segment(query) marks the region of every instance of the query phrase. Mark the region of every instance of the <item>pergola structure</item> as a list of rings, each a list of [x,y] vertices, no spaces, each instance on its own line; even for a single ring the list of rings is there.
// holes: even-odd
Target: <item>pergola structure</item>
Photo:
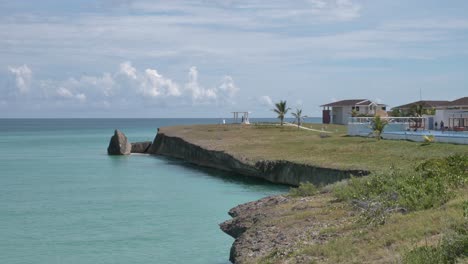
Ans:
[[[455,131],[463,131],[468,130],[468,111],[461,111],[457,113],[453,113],[451,116],[450,115],[448,121],[449,119],[448,127],[454,130]]]
[[[233,114],[234,123],[249,124],[250,124],[249,119],[249,113],[251,112],[245,111],[247,112],[241,111],[239,112],[232,112]]]

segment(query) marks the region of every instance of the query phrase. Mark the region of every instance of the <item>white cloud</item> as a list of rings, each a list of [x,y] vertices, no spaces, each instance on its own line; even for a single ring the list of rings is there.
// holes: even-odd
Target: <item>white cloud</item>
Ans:
[[[57,90],[58,97],[59,96],[65,98],[72,98],[73,96],[72,92],[66,88],[62,87],[59,87]]]
[[[238,93],[240,89],[235,85],[232,77],[230,76],[224,76],[222,83],[219,87],[219,90],[224,93],[230,98],[232,98]]]
[[[216,102],[217,96],[216,90],[214,89],[206,89],[201,86],[198,81],[198,71],[196,67],[192,66],[189,70],[188,76],[189,80],[187,84],[186,82],[185,89],[191,94],[192,100],[195,103],[199,103]]]
[[[16,88],[18,89],[19,93],[23,95],[29,93],[31,82],[32,76],[32,72],[30,68],[26,65],[24,65],[17,67],[13,67],[9,66],[8,68],[11,73],[15,75]]]
[[[273,102],[270,96],[266,95],[262,95],[264,96],[260,96],[259,99],[258,99],[261,105],[271,107],[269,106],[273,106]]]
[[[129,62],[124,62],[119,65],[118,71],[111,73],[104,73],[101,75],[84,75],[77,78],[71,77],[63,81],[49,80],[37,80],[40,94],[36,93],[41,100],[56,100],[58,101],[67,100],[67,105],[73,101],[80,103],[89,103],[90,106],[107,109],[111,108],[114,103],[127,105],[138,104],[142,102],[149,103],[167,104],[170,102],[176,104],[185,104],[190,101],[193,104],[201,104],[234,103],[232,101],[240,89],[236,86],[232,77],[227,75],[222,78],[222,82],[218,87],[210,88],[204,88],[199,82],[197,68],[194,66],[189,69],[188,76],[188,81],[181,91],[178,83],[164,76],[155,69],[148,68],[143,71],[139,71]],[[27,66],[22,66],[17,68],[10,68],[10,70],[17,78],[17,88],[27,92],[26,87],[29,87],[31,80],[31,72]]]
[[[132,79],[137,79],[137,69],[132,66],[131,62],[127,61],[120,64],[120,73],[121,73],[127,76]]]
[[[80,102],[83,103],[86,101],[86,95],[83,93],[74,93],[68,89],[64,87],[60,87],[56,90],[56,94],[60,97],[66,99],[75,99]]]
[[[101,91],[105,96],[111,96],[113,92],[114,91],[112,91],[116,83],[110,73],[104,73],[101,77],[89,76],[82,76],[79,82],[83,85],[89,85],[90,87],[94,87]]]
[[[177,84],[170,79],[166,78],[160,74],[154,69],[146,69],[144,74],[141,80],[140,87],[140,92],[145,96],[155,97],[162,96],[180,96],[181,94]]]

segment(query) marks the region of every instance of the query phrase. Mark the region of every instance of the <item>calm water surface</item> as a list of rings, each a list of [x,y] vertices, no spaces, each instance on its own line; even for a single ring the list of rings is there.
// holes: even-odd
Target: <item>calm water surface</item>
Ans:
[[[229,250],[233,240],[219,229],[218,224],[229,218],[227,211],[235,205],[270,195],[286,192],[287,187],[250,179],[237,175],[229,175],[209,170],[202,170],[179,161],[146,155],[134,155],[122,157],[107,156],[106,149],[114,128],[119,128],[133,141],[152,140],[158,127],[177,124],[218,123],[218,119],[0,119],[0,263],[209,263],[228,263]]]

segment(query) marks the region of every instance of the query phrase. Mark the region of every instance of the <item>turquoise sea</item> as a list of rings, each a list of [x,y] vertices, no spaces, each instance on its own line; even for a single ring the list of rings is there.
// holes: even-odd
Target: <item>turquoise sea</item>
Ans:
[[[228,263],[229,251],[233,240],[219,229],[218,224],[230,218],[226,212],[236,205],[270,195],[286,192],[288,187],[212,170],[198,168],[177,160],[147,155],[107,156],[106,149],[115,128],[119,128],[133,141],[153,140],[158,127],[180,124],[219,123],[219,119],[0,119],[0,263],[94,263]]]

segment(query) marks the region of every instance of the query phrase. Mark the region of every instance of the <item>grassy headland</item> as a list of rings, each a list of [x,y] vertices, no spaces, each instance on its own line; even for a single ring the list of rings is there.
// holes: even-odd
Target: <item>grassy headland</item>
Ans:
[[[305,124],[304,126],[320,131],[304,130],[289,126],[261,124],[257,125],[199,125],[161,128],[160,132],[168,136],[180,137],[191,143],[210,150],[224,151],[244,162],[253,164],[262,160],[283,160],[326,168],[362,170],[370,171],[371,175],[319,188],[311,185],[303,185],[291,191],[281,203],[249,212],[236,222],[254,221],[234,245],[238,254],[235,260],[241,263],[450,263],[457,260],[466,262],[468,234],[464,231],[468,225],[468,212],[467,165],[468,146],[441,143],[425,144],[407,141],[377,140],[373,138],[346,137],[346,127],[337,125]]]
[[[168,127],[162,128],[161,132],[169,136],[176,136],[207,149],[224,151],[246,162],[254,163],[260,160],[284,160],[326,168],[343,169],[352,169],[374,171],[379,171],[393,165],[403,168],[411,167],[424,160],[431,158],[444,157],[454,154],[468,154],[468,146],[464,145],[444,144],[434,144],[424,145],[420,143],[405,141],[383,140],[377,141],[373,138],[353,137],[346,137],[346,127],[339,125],[305,124],[307,127],[332,133],[324,133],[300,129],[294,127],[262,124],[263,125],[254,125],[201,125]]]

